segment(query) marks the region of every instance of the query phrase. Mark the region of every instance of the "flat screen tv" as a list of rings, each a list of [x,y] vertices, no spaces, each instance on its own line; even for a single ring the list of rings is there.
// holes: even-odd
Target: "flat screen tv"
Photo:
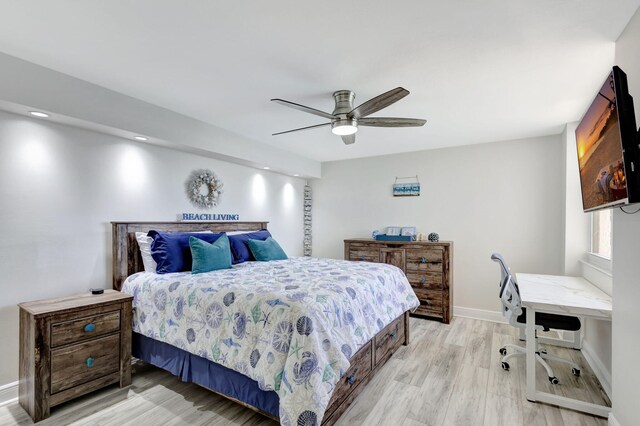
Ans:
[[[633,100],[628,91],[626,74],[616,65],[605,81],[576,129],[576,140],[584,212],[639,202],[640,198],[639,141],[634,109]]]

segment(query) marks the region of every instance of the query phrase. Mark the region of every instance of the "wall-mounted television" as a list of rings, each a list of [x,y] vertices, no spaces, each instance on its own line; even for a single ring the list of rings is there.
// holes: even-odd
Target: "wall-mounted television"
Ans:
[[[576,140],[584,212],[640,202],[640,153],[638,132],[636,124],[633,100],[628,91],[626,74],[615,65],[576,129]]]

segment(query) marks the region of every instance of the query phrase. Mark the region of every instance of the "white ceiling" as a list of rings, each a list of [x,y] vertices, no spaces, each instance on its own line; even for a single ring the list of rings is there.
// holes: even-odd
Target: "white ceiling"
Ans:
[[[82,1],[60,0],[43,2],[4,1],[0,10],[0,51],[210,123],[252,139],[322,161],[335,160],[560,133],[565,123],[580,119],[614,61],[614,43],[640,4],[640,0],[516,0],[452,1],[416,0],[396,2],[372,0],[307,2],[284,0],[249,2],[140,0],[134,1]],[[423,118],[429,120],[424,128],[393,129],[360,127],[355,145],[346,146],[327,127],[275,137],[270,133],[321,123],[324,119],[271,103],[268,99],[278,97],[330,112],[333,108],[332,91],[348,88],[356,93],[356,105],[399,85],[411,91],[409,96],[375,115]]]

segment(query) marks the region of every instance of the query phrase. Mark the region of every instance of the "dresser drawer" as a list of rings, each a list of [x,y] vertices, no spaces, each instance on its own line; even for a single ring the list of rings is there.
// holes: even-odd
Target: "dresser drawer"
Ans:
[[[372,344],[370,340],[366,345],[361,348],[350,360],[350,366],[348,370],[338,382],[327,409],[325,415],[331,414],[343,401],[351,392],[354,388],[358,386],[365,377],[369,374],[372,369]]]
[[[98,336],[115,332],[120,329],[120,310],[115,311],[85,316],[82,312],[78,313],[83,317],[63,322],[52,323],[51,328],[51,347],[55,347],[71,343],[83,341]]]
[[[442,290],[443,284],[443,278],[441,272],[419,272],[407,271],[406,276],[412,287],[414,288],[426,290]]]
[[[374,364],[377,364],[395,351],[400,346],[401,346],[405,339],[405,328],[404,317],[401,316],[383,329],[383,331],[379,333],[375,340],[375,357]]]
[[[120,367],[120,336],[117,334],[100,338],[86,342],[51,350],[51,394],[70,388],[103,376],[118,371]]]
[[[407,262],[418,263],[442,263],[443,259],[443,247],[430,247],[432,248],[409,249],[405,249]]]
[[[355,261],[380,262],[380,254],[378,248],[370,248],[366,247],[360,247],[354,248],[352,247],[349,252],[349,260]]]
[[[443,291],[424,290],[426,289],[413,288],[416,295],[420,301],[420,306],[415,313],[420,314],[419,310],[420,311],[427,310],[433,312],[439,312],[442,316],[443,306]]]
[[[440,262],[421,262],[421,259],[411,261],[407,259],[405,262],[405,268],[407,272],[414,272],[418,273],[423,272],[438,272],[442,273],[443,269],[443,264]]]

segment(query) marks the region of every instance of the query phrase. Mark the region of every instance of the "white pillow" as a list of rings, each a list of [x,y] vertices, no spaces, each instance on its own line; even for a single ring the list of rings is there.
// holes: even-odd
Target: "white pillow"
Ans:
[[[140,250],[144,268],[145,272],[156,273],[157,269],[157,262],[153,258],[151,254],[151,244],[154,238],[147,236],[146,232],[136,232],[135,234]],[[214,233],[211,231],[200,231],[196,233]]]
[[[136,232],[136,237],[140,250],[145,272],[155,273],[157,268],[157,264],[155,260],[151,257],[151,250],[150,246],[154,238],[147,236],[147,233],[141,232]]]
[[[228,235],[238,235],[250,233],[257,232],[261,230],[252,230],[250,231],[223,231]]]

